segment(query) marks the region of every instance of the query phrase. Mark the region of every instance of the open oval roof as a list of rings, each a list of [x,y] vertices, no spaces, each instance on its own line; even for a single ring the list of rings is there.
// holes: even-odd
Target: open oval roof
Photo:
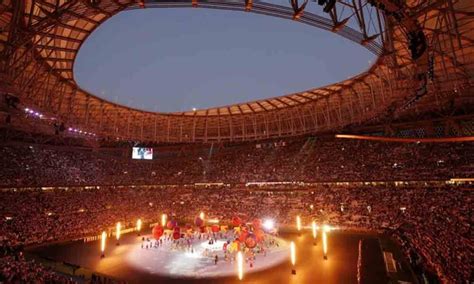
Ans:
[[[351,124],[384,119],[386,115],[397,116],[414,111],[421,113],[439,108],[467,89],[471,89],[473,70],[473,18],[474,2],[467,0],[441,1],[437,0],[400,2],[393,0],[374,0],[375,7],[365,1],[340,0],[321,7],[312,2],[299,3],[295,0],[286,5],[264,1],[226,1],[88,0],[33,0],[21,1],[6,0],[2,2],[0,11],[1,39],[8,40],[9,45],[2,46],[7,56],[6,84],[15,89],[24,102],[38,107],[56,115],[68,124],[82,127],[105,136],[157,141],[184,142],[258,139],[337,130]],[[147,112],[108,102],[79,88],[74,80],[73,65],[78,51],[85,40],[101,23],[124,9],[179,7],[221,9],[244,11],[290,19],[319,28],[334,32],[364,46],[379,57],[370,69],[357,76],[341,82],[288,95],[239,104],[171,114]]]

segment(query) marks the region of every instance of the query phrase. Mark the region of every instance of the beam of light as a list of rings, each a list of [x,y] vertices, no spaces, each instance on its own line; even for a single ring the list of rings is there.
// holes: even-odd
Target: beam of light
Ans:
[[[324,229],[322,234],[323,246],[323,253],[326,258],[327,256],[327,231],[325,230]]]
[[[264,221],[263,226],[266,230],[272,230],[274,227],[274,221],[270,219],[268,219]]]
[[[217,224],[219,223],[219,220],[217,219],[210,219],[209,218],[208,223]]]
[[[161,224],[164,228],[165,227],[167,219],[167,215],[166,214],[162,214],[161,219]]]
[[[138,219],[137,222],[137,231],[140,232],[141,231],[142,223],[141,219]]]
[[[312,230],[313,238],[316,239],[317,237],[317,229],[318,229],[316,224],[314,220],[312,223]]]
[[[101,237],[101,253],[104,254],[106,241],[107,236],[105,231],[103,231]]]
[[[116,225],[116,236],[117,242],[120,238],[121,228],[121,224],[119,221]]]
[[[323,227],[323,231],[328,232],[333,229],[329,226],[330,225],[324,224]]]
[[[204,221],[205,214],[203,213],[205,212],[200,212],[200,216],[199,214],[200,219]]]
[[[445,142],[451,142],[470,141],[474,140],[473,136],[462,137],[448,138],[404,138],[388,137],[372,136],[354,135],[339,134],[335,135],[336,138],[353,139],[370,140],[374,141],[397,142],[410,142],[408,143],[417,142],[432,142],[436,143]]]
[[[301,219],[299,215],[296,217],[296,221],[297,229],[299,232],[301,229]]]
[[[296,262],[296,258],[295,243],[292,241],[291,240],[290,246],[291,262],[293,266],[294,266]]]
[[[240,250],[237,254],[237,260],[238,276],[239,280],[242,280],[243,278],[243,258],[242,253]]]

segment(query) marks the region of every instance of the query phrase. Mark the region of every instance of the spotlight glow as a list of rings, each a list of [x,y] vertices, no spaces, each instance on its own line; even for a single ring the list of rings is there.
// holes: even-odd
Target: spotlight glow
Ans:
[[[161,219],[161,225],[164,227],[166,224],[167,219],[167,215],[166,214],[162,214]]]
[[[200,216],[199,214],[200,219],[204,221],[205,214],[203,213],[205,212],[200,212]]]
[[[138,219],[137,222],[137,231],[140,232],[141,231],[142,223],[141,219]]]
[[[296,260],[295,244],[292,240],[290,244],[290,248],[291,262],[294,267],[295,266]]]
[[[274,221],[270,219],[268,219],[264,221],[263,226],[266,230],[272,230],[274,227]]]
[[[327,257],[327,231],[325,230],[324,229],[322,234],[323,246],[323,251],[324,257]]]
[[[116,236],[117,242],[120,238],[121,228],[121,224],[119,221],[116,225]]]
[[[242,280],[243,278],[243,258],[242,253],[240,250],[237,254],[237,262],[238,276],[239,280]]]
[[[313,238],[316,239],[317,237],[317,230],[318,228],[314,220],[312,223],[312,230]]]
[[[104,254],[105,249],[105,245],[107,236],[105,231],[103,231],[101,237],[101,253]]]
[[[299,215],[296,217],[296,222],[297,230],[300,231],[301,229],[301,219]]]

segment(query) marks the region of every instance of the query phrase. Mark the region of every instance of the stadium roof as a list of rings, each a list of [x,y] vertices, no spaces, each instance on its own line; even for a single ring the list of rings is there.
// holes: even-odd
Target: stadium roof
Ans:
[[[469,0],[410,0],[404,5],[395,0],[326,0],[321,7],[314,2],[292,0],[288,6],[269,1],[192,0],[188,1],[126,0],[5,0],[0,6],[0,32],[1,71],[5,89],[14,90],[25,106],[33,106],[55,115],[68,125],[81,128],[105,136],[146,141],[183,142],[241,140],[261,139],[338,130],[348,125],[382,120],[411,113],[419,114],[440,109],[459,97],[471,97],[474,62],[474,2]],[[362,45],[379,57],[369,70],[342,82],[282,96],[233,105],[175,113],[157,113],[139,110],[109,102],[80,88],[74,80],[73,67],[78,50],[90,34],[107,19],[126,9],[186,7],[234,10],[268,15],[297,21],[338,34]]]

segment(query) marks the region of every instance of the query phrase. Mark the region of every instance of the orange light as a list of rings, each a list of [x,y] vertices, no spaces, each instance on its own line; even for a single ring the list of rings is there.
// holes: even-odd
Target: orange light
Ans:
[[[205,212],[200,212],[200,216],[199,214],[200,219],[204,221],[205,214],[203,213]]]
[[[326,258],[327,255],[327,234],[326,230],[323,230],[322,236],[323,242],[323,253]]]
[[[296,221],[297,229],[299,232],[301,229],[301,219],[299,215],[296,217]]]
[[[138,219],[137,222],[137,231],[140,232],[141,231],[142,223],[141,219]]]
[[[290,246],[291,262],[293,266],[294,266],[296,262],[296,258],[295,243],[292,241],[291,240]]]
[[[243,278],[243,258],[242,253],[240,250],[237,254],[237,262],[238,276],[239,280],[242,280]]]
[[[104,253],[105,249],[106,240],[107,236],[105,231],[103,231],[101,237],[101,250],[102,254]]]
[[[312,230],[313,238],[316,239],[317,237],[317,226],[314,220],[312,223]]]
[[[121,224],[119,221],[116,225],[116,236],[117,242],[120,238],[121,228]]]
[[[165,227],[167,219],[167,215],[166,214],[162,214],[161,219],[161,224],[164,228]]]

